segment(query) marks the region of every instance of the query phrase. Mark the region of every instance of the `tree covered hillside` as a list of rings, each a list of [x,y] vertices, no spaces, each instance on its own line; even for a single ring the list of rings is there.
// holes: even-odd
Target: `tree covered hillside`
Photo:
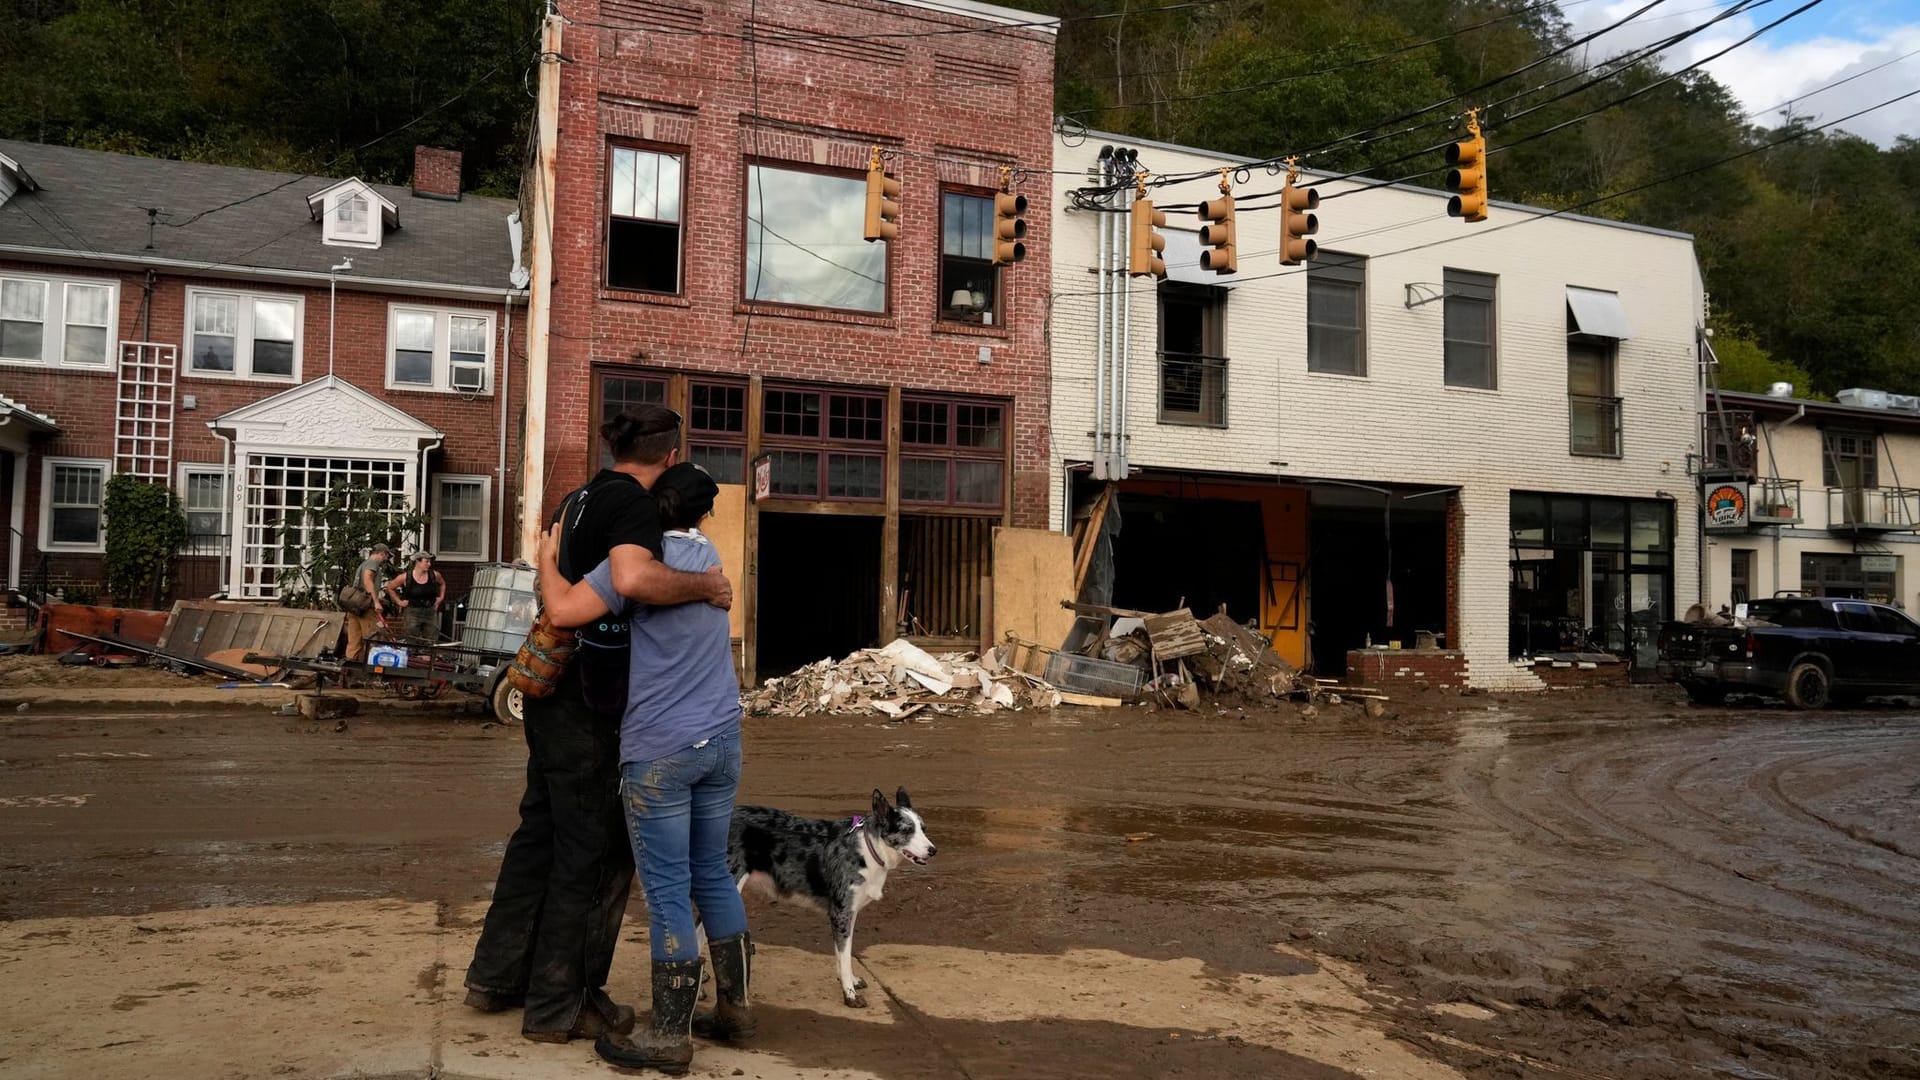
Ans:
[[[1055,107],[1070,123],[1263,158],[1312,150],[1306,164],[1437,186],[1447,119],[1468,105],[1487,106],[1493,197],[1690,231],[1699,239],[1728,386],[1755,390],[1778,378],[1821,393],[1858,385],[1920,394],[1920,144],[1906,138],[1885,151],[1836,127],[1761,127],[1708,75],[1656,67],[1653,51],[1608,61],[1583,46],[1556,5],[1512,0],[1012,0],[1016,5],[1061,16]],[[415,142],[465,149],[470,188],[512,192],[526,143],[540,4],[524,0],[18,0],[0,14],[0,136],[253,166],[404,180]],[[1663,35],[1690,34],[1729,10],[1681,0],[1651,0],[1642,16]],[[1785,0],[1748,0],[1747,17],[1761,26],[1800,10]]]

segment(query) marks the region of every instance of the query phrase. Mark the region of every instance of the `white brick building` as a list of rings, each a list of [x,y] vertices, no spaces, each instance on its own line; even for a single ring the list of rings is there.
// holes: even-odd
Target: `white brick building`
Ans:
[[[1226,155],[1093,133],[1056,144],[1051,340],[1054,525],[1091,501],[1114,454],[1125,456],[1113,603],[1155,609],[1183,600],[1204,614],[1221,602],[1241,621],[1256,616],[1288,659],[1344,670],[1346,650],[1431,633],[1463,656],[1471,684],[1491,688],[1541,685],[1513,656],[1558,650],[1562,631],[1650,666],[1654,629],[1699,595],[1698,486],[1686,467],[1699,446],[1697,338],[1704,294],[1690,236],[1496,203],[1484,225],[1448,218],[1445,193],[1398,186],[1361,191],[1351,182],[1319,182],[1319,257],[1300,269],[1277,264],[1279,214],[1270,208],[1283,179],[1259,167],[1235,177],[1239,273],[1222,278],[1199,269],[1194,204],[1217,195],[1217,177],[1157,188],[1152,198],[1168,211],[1167,283],[1100,272],[1103,216],[1120,225],[1117,260],[1124,263],[1126,215],[1076,208],[1071,192],[1099,181],[1104,147],[1132,148],[1137,168],[1176,176],[1235,162]],[[1124,345],[1124,363],[1101,359],[1113,340]]]
[[[1704,602],[1711,611],[1785,591],[1811,595],[1864,598],[1920,611],[1914,567],[1920,564],[1920,399],[1871,391],[1841,391],[1839,403],[1736,393],[1710,394],[1704,420],[1706,517]]]

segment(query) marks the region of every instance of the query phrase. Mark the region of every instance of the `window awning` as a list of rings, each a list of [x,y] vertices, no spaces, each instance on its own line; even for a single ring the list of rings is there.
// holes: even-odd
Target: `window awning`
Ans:
[[[1569,286],[1567,290],[1567,303],[1577,333],[1585,335],[1623,340],[1631,337],[1630,323],[1616,293]]]
[[[1162,254],[1168,269],[1168,280],[1190,284],[1229,287],[1236,285],[1238,275],[1220,275],[1199,266],[1202,249],[1197,232],[1169,229],[1162,232],[1167,244]]]

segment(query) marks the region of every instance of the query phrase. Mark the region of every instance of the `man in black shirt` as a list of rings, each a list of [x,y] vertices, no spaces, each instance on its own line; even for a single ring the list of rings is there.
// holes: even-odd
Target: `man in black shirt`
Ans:
[[[619,725],[626,698],[628,647],[625,623],[607,621],[582,629],[575,656],[552,695],[526,701],[527,787],[520,805],[521,823],[508,843],[481,937],[465,979],[468,1005],[489,1012],[524,1004],[523,1034],[533,1040],[559,1042],[632,1028],[634,1012],[611,1001],[604,989],[634,870],[618,793]],[[627,596],[661,606],[700,600],[729,608],[732,587],[718,571],[696,574],[670,570],[661,562],[662,530],[649,486],[677,457],[681,417],[660,405],[641,405],[605,424],[601,432],[616,461],[562,501],[554,520],[563,522],[559,567],[569,581],[577,581],[606,558],[612,561],[616,583]]]

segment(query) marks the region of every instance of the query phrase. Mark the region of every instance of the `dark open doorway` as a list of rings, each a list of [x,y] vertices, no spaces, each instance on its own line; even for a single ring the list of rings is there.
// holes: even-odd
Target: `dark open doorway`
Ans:
[[[877,643],[883,518],[832,514],[762,513],[759,518],[757,633],[757,672],[761,678],[781,674],[830,655],[836,658]]]
[[[1183,604],[1203,619],[1224,606],[1237,622],[1259,617],[1261,611],[1259,590],[1266,547],[1261,507],[1255,502],[1120,494],[1120,504],[1124,525],[1115,545],[1114,606],[1154,612],[1169,611]]]
[[[1417,630],[1444,635],[1446,620],[1445,522],[1441,513],[1403,510],[1395,505],[1392,526],[1393,614],[1389,621],[1385,588],[1389,543],[1381,508],[1314,508],[1310,526],[1310,583],[1312,602],[1312,659],[1316,673],[1333,678],[1345,676],[1347,651],[1364,647],[1370,637],[1374,645],[1399,640],[1405,648],[1414,648]]]

